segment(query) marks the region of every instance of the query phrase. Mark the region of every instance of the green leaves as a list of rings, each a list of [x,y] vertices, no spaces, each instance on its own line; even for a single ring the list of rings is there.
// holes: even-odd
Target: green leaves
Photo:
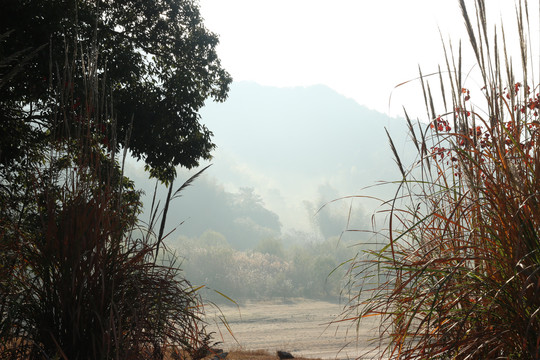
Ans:
[[[38,52],[25,65],[24,71],[0,72],[0,129],[1,133],[0,164],[0,358],[125,359],[149,359],[159,355],[165,346],[175,346],[179,349],[196,349],[206,346],[210,338],[201,322],[203,308],[197,293],[182,275],[175,256],[163,249],[158,260],[163,225],[157,238],[152,227],[145,227],[136,219],[141,208],[140,193],[132,181],[123,175],[124,164],[118,161],[118,134],[122,133],[123,144],[127,144],[133,124],[119,122],[116,94],[135,86],[140,92],[130,99],[149,99],[144,105],[165,104],[164,91],[156,81],[146,81],[142,75],[152,67],[147,64],[126,64],[127,71],[121,66],[110,73],[92,34],[93,4],[78,1],[78,22],[74,24],[69,3],[50,1],[51,8],[65,15],[51,26],[46,78],[39,81],[44,52]],[[175,179],[174,164],[169,161],[170,144],[182,139],[176,122],[166,121],[168,108],[162,107],[158,116],[163,126],[159,129],[149,116],[151,133],[132,129],[157,142],[139,150],[140,154],[154,156],[161,166],[148,167],[160,178]],[[20,29],[0,39],[1,64],[10,64],[23,52],[4,53],[9,46],[17,46],[21,38],[33,39],[35,29]],[[108,55],[118,53],[117,62],[145,59],[138,51],[130,53],[130,42],[121,40],[118,48],[108,48]],[[16,14],[29,23],[38,12],[24,13],[25,3],[5,2],[8,14]],[[64,47],[57,47],[58,36],[65,36]],[[38,9],[49,3],[32,2]],[[160,213],[165,224],[167,208]],[[157,154],[151,146],[161,148]]]
[[[30,113],[29,107],[44,109],[59,105],[48,102],[50,83],[55,85],[61,75],[55,69],[63,63],[66,52],[75,55],[96,44],[100,55],[97,69],[101,80],[106,79],[112,86],[113,92],[104,95],[113,106],[117,119],[118,146],[127,146],[137,158],[143,159],[152,171],[151,175],[170,182],[176,175],[173,167],[180,166],[191,168],[197,166],[200,159],[208,159],[214,147],[211,139],[212,133],[200,123],[198,112],[209,97],[221,102],[226,99],[231,77],[221,66],[215,49],[219,37],[204,27],[197,5],[191,1],[181,0],[139,1],[132,0],[120,2],[111,0],[101,1],[98,6],[93,2],[79,0],[75,2],[37,0],[30,3],[6,1],[0,16],[0,34],[11,30],[14,34],[0,41],[0,56],[17,53],[26,49],[40,49],[34,58],[28,59],[28,67],[14,77],[14,84],[0,100],[1,106],[10,101],[17,103],[17,111],[23,115],[11,115],[13,121],[44,125],[42,131],[55,128],[54,120],[44,111]],[[73,79],[75,89],[82,88],[82,79]],[[132,118],[134,119],[130,137],[126,137]],[[75,63],[81,61],[80,56],[74,56]],[[75,96],[86,100],[80,93]]]

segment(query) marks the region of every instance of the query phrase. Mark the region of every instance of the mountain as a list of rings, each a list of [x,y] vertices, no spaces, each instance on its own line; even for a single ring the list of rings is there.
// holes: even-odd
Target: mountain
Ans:
[[[240,244],[256,244],[261,238],[234,240],[229,237],[258,237],[279,236],[281,232],[296,229],[306,232],[317,231],[325,236],[337,235],[346,225],[350,201],[332,203],[315,215],[320,206],[333,199],[349,195],[392,196],[392,187],[385,186],[363,189],[380,181],[400,180],[401,176],[395,163],[385,130],[389,131],[406,164],[412,159],[411,143],[407,139],[407,128],[404,120],[393,118],[366,108],[323,85],[289,88],[269,87],[247,82],[232,84],[228,100],[223,103],[208,103],[201,112],[201,121],[213,132],[216,145],[212,167],[207,170],[206,178],[198,179],[172,209],[175,217],[186,220],[179,233],[200,234],[209,229],[223,233],[229,242]],[[377,204],[366,199],[357,199],[353,206],[357,226],[368,226],[370,214]],[[259,209],[258,216],[234,208],[238,198],[247,197],[251,207]],[[181,172],[181,177],[187,178],[188,173]]]
[[[224,104],[210,103],[202,111],[202,120],[214,133],[217,146],[214,163],[218,181],[224,185],[254,187],[270,208],[279,213],[285,226],[293,227],[296,220],[283,219],[284,209],[289,209],[288,214],[305,215],[298,212],[298,205],[305,201],[316,203],[332,200],[331,196],[343,196],[357,194],[367,194],[361,189],[380,181],[396,180],[401,178],[390,148],[385,129],[391,134],[399,152],[403,154],[405,163],[411,160],[411,143],[407,141],[407,128],[404,120],[392,118],[378,112],[370,110],[322,85],[308,87],[282,88],[267,87],[252,83],[242,82],[233,84],[229,98]],[[372,195],[384,195],[384,189],[374,189]]]

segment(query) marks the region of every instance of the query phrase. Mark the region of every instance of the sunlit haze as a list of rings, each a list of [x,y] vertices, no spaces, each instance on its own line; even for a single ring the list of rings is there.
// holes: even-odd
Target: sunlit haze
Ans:
[[[219,35],[220,43],[217,49],[223,65],[232,75],[234,82],[229,99],[225,104],[211,104],[202,111],[202,120],[214,134],[216,149],[212,167],[206,176],[232,194],[244,186],[253,189],[268,209],[278,215],[284,230],[294,228],[308,232],[313,222],[313,209],[331,198],[361,193],[361,189],[378,181],[396,180],[388,168],[396,169],[384,130],[385,126],[399,140],[398,150],[403,151],[407,145],[401,125],[404,106],[412,118],[424,121],[426,112],[419,82],[414,80],[422,69],[423,74],[437,72],[439,64],[445,71],[443,42],[451,42],[456,52],[461,38],[463,47],[464,69],[468,74],[467,86],[479,89],[483,86],[474,74],[474,56],[471,52],[458,0],[397,0],[375,1],[351,0],[200,0],[200,6],[207,28]],[[514,1],[490,0],[488,12],[492,23],[503,17],[506,26],[514,26]],[[296,116],[289,100],[301,96],[310,98],[334,113],[325,117],[309,115],[310,102],[295,105],[307,107]],[[380,121],[376,135],[365,122],[373,122],[376,116],[365,114],[368,108],[396,119],[393,123]],[[309,88],[314,85],[329,88],[344,99],[326,101],[323,92]],[[299,125],[298,116],[312,116],[302,119],[312,132],[311,138]],[[346,99],[356,102],[358,108],[339,108]],[[368,147],[366,137],[377,143]],[[283,158],[296,166],[286,167]],[[265,101],[259,102],[257,96],[265,97]],[[184,217],[192,216],[187,208]],[[300,149],[313,149],[304,154]],[[337,134],[331,133],[332,123]],[[466,5],[473,7],[474,3],[470,1]],[[271,89],[284,89],[281,93]],[[412,80],[401,87],[397,85]]]
[[[246,80],[273,86],[303,86],[317,84],[324,84],[367,107],[395,115],[402,115],[401,102],[411,98],[406,96],[407,90],[395,91],[390,108],[389,101],[392,90],[398,83],[417,77],[419,64],[427,72],[436,71],[443,58],[439,27],[445,39],[450,35],[455,36],[465,34],[458,1],[424,0],[403,1],[399,0],[373,1],[349,0],[324,1],[320,0],[279,0],[275,1],[231,0],[201,0],[202,13],[208,28],[220,35],[219,53],[223,64],[233,76],[235,81]]]

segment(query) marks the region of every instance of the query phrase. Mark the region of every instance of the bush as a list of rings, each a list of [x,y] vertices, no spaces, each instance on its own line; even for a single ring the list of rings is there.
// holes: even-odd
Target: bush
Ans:
[[[66,61],[59,73],[51,74],[51,78],[58,79],[58,85],[50,88],[51,105],[49,114],[59,126],[50,130],[51,140],[31,154],[23,155],[10,165],[2,165],[0,169],[0,358],[61,359],[160,359],[168,345],[194,352],[211,341],[200,320],[202,310],[199,298],[188,281],[183,278],[173,255],[162,249],[168,257],[158,253],[163,236],[141,226],[136,219],[140,207],[139,194],[133,187],[133,183],[124,177],[117,159],[115,134],[102,130],[109,126],[114,129],[115,119],[111,104],[103,103],[103,91],[107,91],[105,75],[96,71],[99,57],[95,48],[87,56],[79,54],[75,43],[72,49],[66,48]],[[86,87],[81,90],[71,84],[75,77],[82,78]],[[69,132],[68,136],[59,136],[58,132]]]
[[[169,244],[183,250],[184,259],[183,268],[190,281],[194,284],[204,285],[209,292],[205,294],[205,298],[218,302],[225,300],[224,294],[238,301],[259,299],[294,298],[302,297],[334,301],[338,300],[345,268],[336,269],[340,263],[344,262],[349,253],[346,244],[335,239],[329,240],[319,243],[308,243],[284,249],[280,240],[272,239],[262,242],[271,250],[279,249],[282,255],[278,256],[260,248],[248,251],[240,251],[224,246],[209,246],[204,240],[209,234],[205,233],[198,239],[181,238],[176,244]]]
[[[354,300],[352,309],[356,322],[367,316],[377,315],[381,317],[383,335],[387,340],[380,358],[421,359],[490,359],[499,358],[540,359],[540,197],[539,97],[528,59],[529,50],[526,39],[529,22],[527,2],[521,2],[517,7],[520,68],[515,72],[506,51],[506,35],[502,26],[492,33],[486,18],[486,2],[477,0],[475,4],[478,24],[473,25],[464,1],[460,1],[483,86],[477,103],[474,94],[480,92],[469,88],[461,68],[461,51],[454,57],[452,47],[446,49],[447,71],[437,73],[443,104],[452,103],[452,110],[437,115],[427,77],[420,75],[430,119],[429,125],[416,131],[409,120],[411,135],[419,152],[418,162],[406,173],[395,150],[396,159],[402,170],[401,193],[389,202],[389,230],[386,234],[387,245],[379,251],[370,252],[371,258],[364,261],[363,273],[356,272],[357,262],[352,265]]]

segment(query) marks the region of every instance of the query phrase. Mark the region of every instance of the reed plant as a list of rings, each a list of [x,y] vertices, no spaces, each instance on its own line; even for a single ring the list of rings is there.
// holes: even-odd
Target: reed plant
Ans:
[[[166,236],[162,230],[154,232],[154,224],[164,224],[166,211],[155,205],[152,226],[144,226],[136,219],[140,211],[139,193],[132,182],[122,174],[126,151],[120,155],[115,128],[115,112],[106,75],[97,70],[100,59],[97,41],[91,49],[82,49],[77,42],[65,46],[65,63],[50,65],[49,105],[37,110],[48,115],[49,123],[30,126],[47,126],[46,137],[32,147],[32,154],[23,154],[7,165],[2,163],[0,185],[0,359],[162,359],[165,353],[180,353],[181,349],[194,354],[209,346],[211,339],[202,321],[203,307],[197,292],[183,276],[176,258],[162,243]],[[12,86],[8,72],[1,78],[0,85]],[[179,191],[192,182],[192,177]],[[30,119],[21,119],[21,123],[27,123]]]
[[[459,0],[475,63],[474,75],[478,76],[481,89],[471,88],[476,85],[467,75],[470,69],[462,69],[462,45],[454,47],[451,42],[444,43],[445,67],[429,77],[420,74],[428,120],[415,124],[405,115],[410,127],[412,140],[418,151],[418,161],[408,169],[392,144],[395,157],[403,176],[395,197],[384,204],[383,210],[387,215],[387,230],[378,232],[386,241],[380,250],[370,252],[367,259],[353,261],[350,271],[354,292],[347,315],[360,325],[363,318],[379,315],[381,336],[375,344],[381,347],[380,357],[395,359],[540,359],[540,89],[532,54],[539,54],[532,46],[530,27],[540,20],[532,14],[526,1],[516,2],[517,34],[502,25],[493,26],[488,20],[486,9],[491,3],[481,0],[469,3]],[[430,81],[440,89],[440,96],[435,96]],[[518,45],[518,53],[510,54],[510,45]],[[435,103],[444,104],[439,110]]]

